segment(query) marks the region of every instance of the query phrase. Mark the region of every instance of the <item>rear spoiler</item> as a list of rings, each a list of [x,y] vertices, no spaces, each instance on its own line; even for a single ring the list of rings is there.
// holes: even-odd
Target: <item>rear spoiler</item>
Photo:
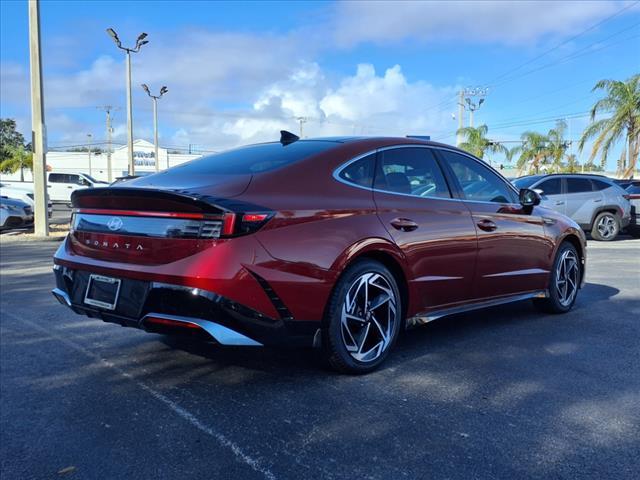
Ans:
[[[200,212],[204,213],[219,214],[227,212],[247,212],[266,211],[270,209],[264,207],[237,200],[222,198],[185,190],[175,190],[129,187],[105,187],[101,188],[89,188],[76,190],[70,195],[73,208],[129,209],[153,211]]]

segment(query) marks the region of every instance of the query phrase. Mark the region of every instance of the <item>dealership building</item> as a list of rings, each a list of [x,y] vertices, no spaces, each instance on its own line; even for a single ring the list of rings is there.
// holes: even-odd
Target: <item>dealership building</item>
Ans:
[[[46,155],[47,170],[62,173],[83,173],[88,174],[98,180],[108,181],[108,156],[106,152],[99,153],[93,152],[61,151],[48,151]],[[133,155],[136,175],[146,175],[156,172],[156,161],[160,170],[162,170],[198,158],[201,154],[181,154],[171,153],[165,148],[158,148],[158,156],[156,160],[154,144],[140,139],[133,142]],[[112,171],[112,179],[128,175],[128,149],[126,145],[113,150],[111,155]],[[1,175],[5,181],[16,181],[20,179],[20,171],[10,175]],[[25,181],[32,182],[31,171],[25,169],[24,173]]]

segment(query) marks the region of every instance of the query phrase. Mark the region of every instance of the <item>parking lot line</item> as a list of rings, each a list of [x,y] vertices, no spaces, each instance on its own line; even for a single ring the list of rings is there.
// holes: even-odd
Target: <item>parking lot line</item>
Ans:
[[[276,476],[258,460],[245,453],[240,446],[222,434],[200,420],[193,414],[186,409],[145,383],[138,380],[133,376],[112,362],[88,350],[74,341],[56,334],[51,331],[40,326],[36,323],[22,318],[10,312],[2,312],[15,321],[20,322],[66,345],[85,356],[98,362],[103,366],[113,370],[123,377],[133,382],[141,389],[170,409],[185,421],[216,440],[221,446],[232,451],[237,460],[245,464],[255,471],[262,474],[269,480],[276,480]]]

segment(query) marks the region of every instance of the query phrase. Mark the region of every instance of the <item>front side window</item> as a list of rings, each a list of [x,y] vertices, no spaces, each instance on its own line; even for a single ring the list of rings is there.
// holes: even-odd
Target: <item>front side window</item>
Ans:
[[[591,192],[592,188],[591,182],[589,179],[581,178],[567,178],[567,192],[570,194],[574,193]]]
[[[456,177],[463,191],[465,199],[472,201],[477,201],[503,203],[515,203],[516,201],[514,193],[504,180],[487,168],[471,158],[457,153],[444,150],[442,154]]]
[[[541,183],[534,188],[542,190],[544,195],[560,195],[562,192],[562,180],[559,178],[552,178]]]
[[[429,149],[421,148],[396,148],[378,152],[377,166],[375,180],[375,189],[419,197],[433,197],[450,198],[451,195],[443,174],[433,154]]]
[[[78,175],[68,175],[67,183],[78,184],[82,185],[80,178]]]
[[[371,154],[350,164],[341,170],[339,176],[342,179],[350,183],[369,188],[372,187],[375,165],[375,154]]]

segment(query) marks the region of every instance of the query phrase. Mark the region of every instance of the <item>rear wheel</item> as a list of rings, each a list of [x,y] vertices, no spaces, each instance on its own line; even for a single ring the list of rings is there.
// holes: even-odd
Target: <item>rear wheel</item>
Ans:
[[[594,221],[591,233],[592,238],[599,241],[610,241],[616,238],[620,230],[620,220],[618,215],[610,212],[602,212],[597,215]]]
[[[534,305],[540,310],[549,313],[564,313],[570,310],[574,305],[578,292],[581,276],[579,255],[576,249],[572,244],[565,242],[560,246],[555,259],[549,285],[549,297],[542,299],[534,299]]]
[[[389,270],[379,262],[371,260],[361,260],[348,268],[337,283],[328,306],[323,333],[323,355],[330,366],[336,370],[345,373],[358,374],[367,373],[377,368],[385,359],[397,339],[401,323],[401,312],[400,295],[395,279]]]

